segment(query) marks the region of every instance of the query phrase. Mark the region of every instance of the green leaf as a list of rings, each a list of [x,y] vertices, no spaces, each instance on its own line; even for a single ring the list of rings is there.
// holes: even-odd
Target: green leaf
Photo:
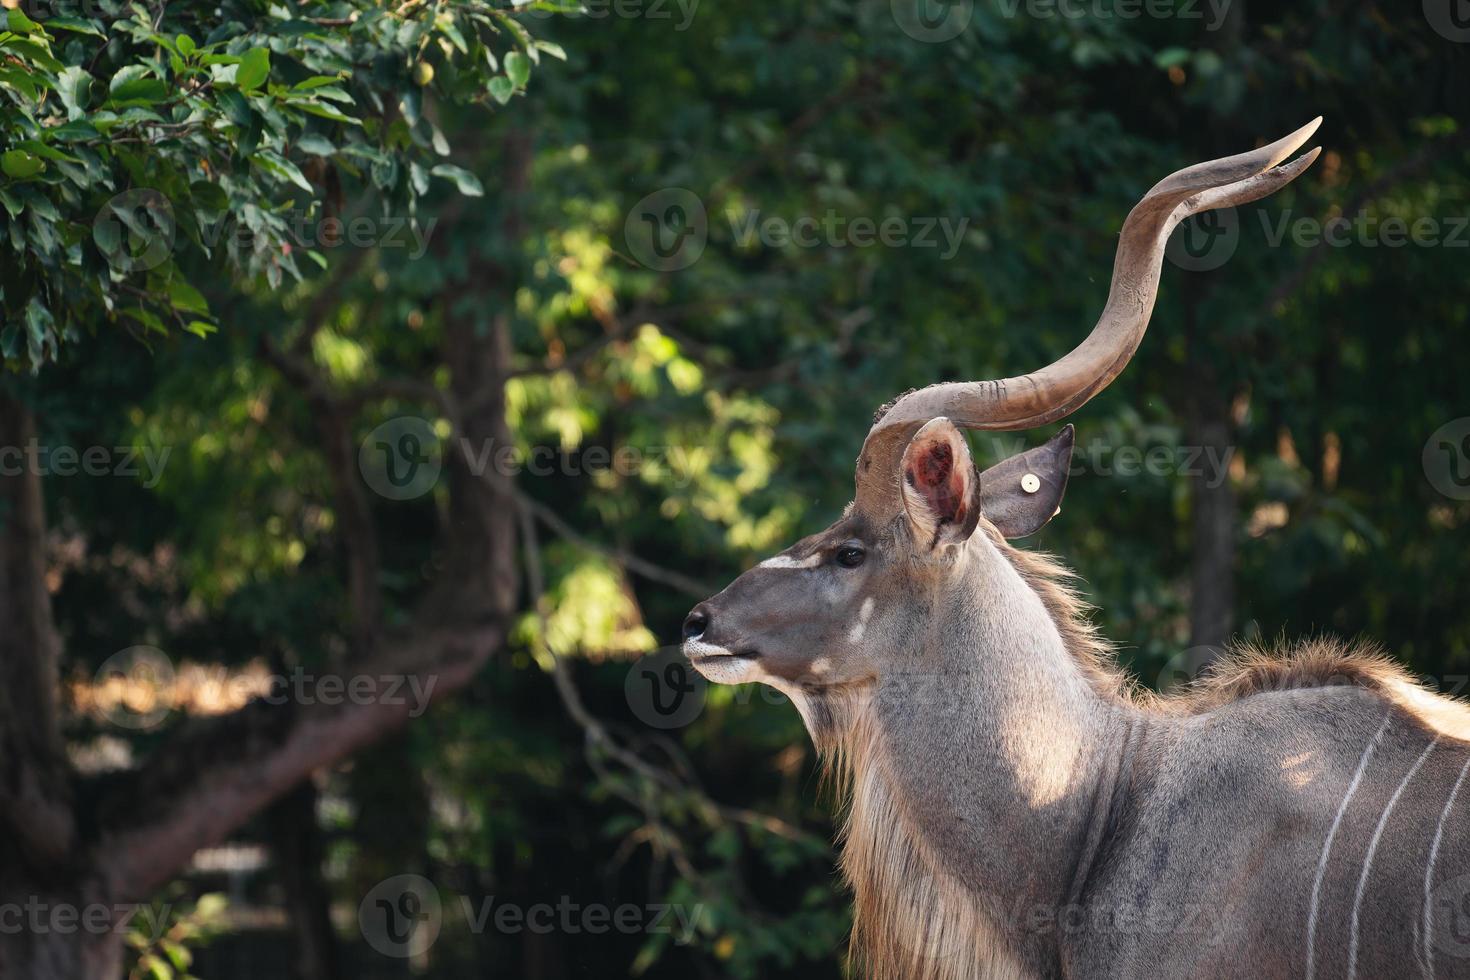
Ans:
[[[40,173],[46,168],[43,160],[32,154],[20,149],[11,149],[0,156],[0,168],[6,175],[19,180],[31,179]]]
[[[33,75],[30,71],[13,68],[0,68],[0,84],[15,89],[23,94],[27,100],[33,101],[37,100],[41,93],[41,88],[38,84],[37,80],[40,76]]]
[[[65,142],[91,140],[100,138],[101,134],[92,124],[84,120],[78,120],[65,123],[57,127],[45,131],[45,135],[51,140]]]
[[[512,51],[505,56],[505,65],[506,73],[512,83],[518,88],[523,88],[529,79],[531,67],[530,62],[526,55],[518,51]]]
[[[28,187],[23,186],[19,190],[31,213],[52,221],[60,221],[62,217],[61,213],[50,199]]]
[[[197,49],[196,42],[187,34],[180,33],[176,38],[175,43],[179,52],[183,57],[187,58],[193,55]]]
[[[446,17],[438,21],[437,25],[441,33],[448,37],[455,48],[462,54],[468,54],[469,50],[463,34],[451,18]]]
[[[269,150],[262,150],[251,157],[252,162],[279,179],[284,179],[309,192],[314,192],[314,188],[294,163]]]
[[[162,320],[154,313],[141,307],[130,307],[120,310],[121,314],[137,321],[144,326],[148,332],[155,332],[166,335],[168,331]]]
[[[506,76],[498,75],[489,80],[488,89],[492,97],[499,103],[503,105],[509,102],[514,93],[514,85]]]
[[[24,150],[46,159],[56,161],[81,162],[75,158],[63,153],[37,140],[24,140],[17,144],[16,148]]]
[[[29,34],[41,30],[41,25],[31,19],[21,10],[17,8],[8,10],[7,19],[7,25],[9,30],[17,34]]]
[[[265,82],[270,72],[270,54],[267,48],[262,47],[252,49],[242,56],[235,78],[235,83],[241,90],[252,91]]]
[[[1190,50],[1180,47],[1169,47],[1157,52],[1154,58],[1155,65],[1163,70],[1187,62],[1190,58]]]
[[[440,164],[432,168],[431,173],[435,176],[442,177],[454,181],[460,193],[468,197],[482,197],[484,192],[480,181],[474,174],[458,166],[447,164]]]
[[[176,278],[170,281],[168,288],[168,294],[171,304],[176,308],[187,312],[208,315],[209,307],[206,299],[194,286],[181,278]]]
[[[561,61],[567,61],[567,56],[565,50],[557,43],[538,39],[534,43],[535,48]]]
[[[314,90],[313,95],[317,98],[349,105],[355,104],[355,100],[344,90],[338,86],[323,86]]]
[[[99,220],[94,223],[92,228],[94,241],[103,255],[109,257],[119,255],[122,243],[122,227],[118,222],[107,220]]]
[[[84,68],[73,66],[65,69],[59,76],[57,92],[68,113],[68,118],[74,122],[80,119],[84,116],[90,92],[91,76]]]
[[[326,86],[339,84],[341,78],[334,75],[315,75],[293,85],[291,91],[296,92],[303,92]]]
[[[219,330],[215,324],[200,320],[193,320],[186,324],[184,329],[188,332],[202,338],[206,338]]]
[[[297,106],[304,112],[338,122],[354,125],[361,125],[360,121],[350,116],[344,114],[330,106],[314,103],[302,103]]]
[[[336,147],[326,138],[318,134],[305,134],[297,140],[296,145],[302,152],[317,156],[332,156],[336,151]]]
[[[46,358],[47,350],[55,352],[55,339],[53,331],[54,321],[50,310],[38,295],[31,298],[25,310],[25,323],[27,330],[27,343],[29,355],[33,365],[42,363]]]
[[[36,64],[52,72],[57,73],[62,72],[64,65],[50,53],[49,47],[28,39],[17,38],[7,42],[6,47],[9,53],[18,53],[27,57]]]
[[[226,210],[229,205],[229,200],[225,191],[217,184],[207,181],[202,180],[193,182],[190,186],[191,195],[197,205],[207,210],[218,212]]]
[[[244,128],[249,126],[252,122],[254,114],[245,97],[238,91],[230,89],[224,89],[219,92],[218,101],[228,119],[237,126]]]
[[[161,80],[145,76],[152,69],[145,65],[128,65],[121,69],[114,75],[109,84],[109,102],[118,104],[141,103],[150,104],[162,101],[167,97],[167,89]]]
[[[99,21],[71,16],[54,16],[48,18],[43,25],[47,28],[54,30],[61,30],[90,35],[105,39],[106,36]]]

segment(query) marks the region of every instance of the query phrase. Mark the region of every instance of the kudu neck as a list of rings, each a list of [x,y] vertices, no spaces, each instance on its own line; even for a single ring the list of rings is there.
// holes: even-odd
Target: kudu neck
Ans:
[[[1040,914],[1054,913],[1067,899],[1081,860],[1094,801],[1107,771],[1110,738],[1127,725],[1126,710],[1097,692],[1068,650],[1041,597],[993,543],[977,539],[935,597],[931,624],[898,659],[914,667],[883,678],[869,706],[866,759],[871,797],[892,796],[890,810],[902,825],[889,832],[903,835],[930,873],[952,884],[951,900],[974,901],[972,915],[985,920],[996,944],[1035,964],[1046,955],[1047,936],[1038,936],[1029,924]]]

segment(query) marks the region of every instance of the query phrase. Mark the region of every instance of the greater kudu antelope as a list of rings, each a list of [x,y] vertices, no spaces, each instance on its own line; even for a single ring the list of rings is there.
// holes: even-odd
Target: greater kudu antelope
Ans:
[[[684,626],[685,652],[704,677],[720,683],[764,682],[788,694],[848,795],[842,866],[855,895],[854,957],[862,970],[877,977],[1470,977],[1470,787],[1470,710],[1428,691],[1373,653],[1319,641],[1276,656],[1245,652],[1181,696],[1149,697],[1119,672],[1058,565],[1005,540],[1035,532],[1057,512],[1072,455],[1071,426],[1049,442],[978,474],[959,429],[1024,429],[1053,422],[1080,407],[1119,374],[1141,341],[1153,306],[1167,237],[1190,214],[1261,198],[1301,174],[1318,152],[1283,163],[1315,130],[1320,119],[1269,146],[1180,170],[1151,189],[1123,223],[1108,302],[1095,329],[1078,348],[1040,372],[999,381],[940,384],[906,394],[879,412],[857,462],[855,499],[837,523],[753,568],[691,612]]]

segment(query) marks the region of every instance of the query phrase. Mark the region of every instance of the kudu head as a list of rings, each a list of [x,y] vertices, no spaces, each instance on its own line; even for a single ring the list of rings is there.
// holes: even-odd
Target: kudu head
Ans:
[[[1071,425],[1045,444],[977,473],[962,429],[1021,430],[1052,423],[1079,408],[1118,376],[1141,342],[1155,302],[1167,238],[1179,223],[1193,214],[1256,200],[1287,184],[1311,164],[1318,149],[1282,164],[1318,128],[1320,118],[1282,139],[1252,151],[1182,169],[1156,184],[1132,210],[1122,226],[1108,300],[1091,335],[1060,360],[1034,373],[1001,380],[938,384],[905,394],[878,412],[857,460],[855,498],[838,522],[747,571],[720,593],[694,607],[683,625],[684,651],[698,671],[712,682],[765,682],[791,695],[816,738],[814,723],[835,721],[822,710],[823,695],[880,680],[893,666],[894,653],[934,638],[935,629],[963,620],[964,604],[985,601],[985,583],[966,580],[977,550],[1037,531],[1057,512],[1069,471],[1073,438]]]

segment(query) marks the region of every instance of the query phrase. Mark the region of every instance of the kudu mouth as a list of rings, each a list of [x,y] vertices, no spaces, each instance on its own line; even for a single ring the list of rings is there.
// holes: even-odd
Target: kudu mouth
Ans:
[[[1156,299],[1166,243],[1172,231],[1186,218],[1209,210],[1246,203],[1268,195],[1293,180],[1315,160],[1321,148],[1315,148],[1283,166],[1283,161],[1308,140],[1322,121],[1318,117],[1286,137],[1246,153],[1197,164],[1179,171],[1157,183],[1131,211],[1121,229],[1108,300],[1093,330],[1080,345],[1052,365],[1022,376],[995,380],[943,383],[908,392],[878,411],[856,464],[856,510],[881,523],[898,514],[901,507],[898,460],[916,431],[934,418],[947,417],[959,427],[986,430],[1020,430],[1048,424],[1073,412],[1106,387],[1125,367],[1142,341]]]

